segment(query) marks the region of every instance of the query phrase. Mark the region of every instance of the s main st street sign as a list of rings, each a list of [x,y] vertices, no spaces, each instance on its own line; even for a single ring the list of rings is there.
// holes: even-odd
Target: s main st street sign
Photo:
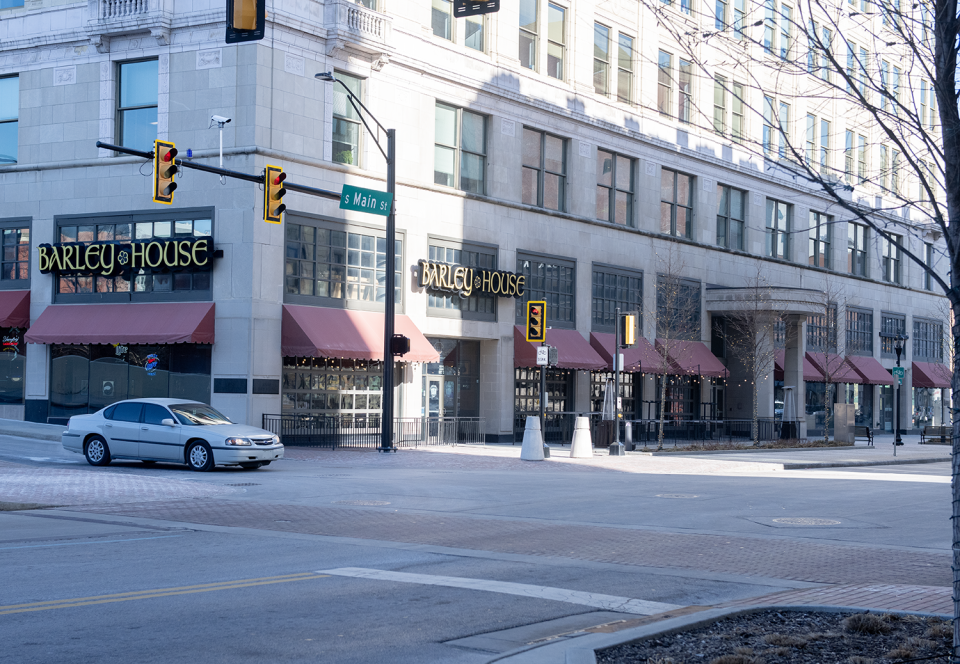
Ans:
[[[350,210],[385,216],[389,216],[393,197],[390,193],[351,186],[352,185],[343,185],[340,201],[339,209]]]

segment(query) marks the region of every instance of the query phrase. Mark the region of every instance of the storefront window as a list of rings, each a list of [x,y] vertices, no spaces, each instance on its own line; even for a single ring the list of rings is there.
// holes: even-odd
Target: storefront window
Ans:
[[[514,433],[518,441],[522,436],[527,416],[539,416],[540,372],[539,368],[515,368],[515,410]],[[545,409],[547,413],[571,412],[574,406],[573,372],[557,369],[548,369],[547,374],[547,398]],[[555,429],[552,418],[548,423],[548,429]]]
[[[476,290],[469,297],[463,298],[456,294],[446,294],[434,291],[428,292],[428,308],[434,310],[469,312],[484,314],[483,320],[495,320],[497,295],[483,294]],[[493,250],[487,252],[456,247],[431,244],[429,248],[429,257],[431,261],[482,269],[497,270],[497,257]],[[439,311],[434,312],[442,316]]]
[[[431,338],[430,342],[441,356],[439,362],[424,364],[424,370],[421,415],[432,417],[479,417],[479,377],[480,343],[477,341]]]
[[[384,302],[386,277],[386,240],[372,231],[366,234],[286,222],[285,294],[292,296],[304,296],[368,302]],[[395,274],[395,303],[402,302],[402,273],[398,268]],[[397,239],[395,247],[395,266],[402,265],[402,241]]]
[[[873,428],[873,395],[874,389],[872,385],[848,384],[846,387],[846,396],[845,403],[854,405],[855,421],[855,425],[860,426],[867,426]]]
[[[59,275],[57,291],[59,295],[122,293],[144,293],[159,294],[164,293],[211,292],[211,270],[206,270],[170,272],[159,268],[141,268],[131,275],[110,277],[82,275]],[[128,243],[132,241],[159,240],[175,240],[212,236],[212,222],[210,218],[172,219],[157,221],[129,221],[127,216],[121,223],[91,218],[87,223],[72,223],[62,224],[59,229],[58,242],[89,244],[95,242]]]
[[[0,403],[7,404],[18,404],[23,403],[24,395],[24,376],[26,344],[23,339],[23,331],[17,328],[0,328],[0,339],[2,343],[0,350]]]
[[[831,420],[831,431],[833,425],[832,410],[832,404],[835,400],[834,396],[837,392],[836,385],[819,382],[805,382],[807,426],[808,431],[823,432],[829,413]]]
[[[660,413],[660,397],[663,378],[667,379],[664,407],[664,416],[666,420],[690,420],[699,418],[700,386],[700,378],[693,376],[668,376],[657,376],[656,391],[657,398],[652,410],[655,418],[659,419]]]
[[[913,388],[913,428],[920,428],[928,425],[937,426],[942,424],[943,412],[942,390],[937,388]]]
[[[301,358],[285,357],[283,371],[281,413],[314,416],[339,416],[344,426],[376,426],[380,422],[383,363],[376,361],[324,358]]]
[[[641,400],[636,398],[635,386],[641,386],[642,375],[629,372],[621,372],[619,393],[622,400],[621,412],[624,418],[630,420],[640,418],[639,408]],[[608,381],[613,390],[614,372],[593,371],[590,375],[591,403],[591,413],[602,413]]]
[[[122,399],[153,397],[187,399],[210,403],[211,346],[206,344],[144,345],[58,345],[51,345],[51,358],[50,415],[60,417],[93,412]]]
[[[520,254],[517,260],[517,273],[524,275],[526,287],[522,297],[517,298],[516,323],[522,325],[525,321],[527,301],[546,301],[546,316],[548,324],[558,327],[571,328],[575,326],[575,263],[557,260],[542,260],[532,256],[528,257]]]
[[[30,230],[28,226],[18,226],[16,227],[6,227],[2,229],[2,263],[0,263],[0,281],[7,282],[26,282],[29,278]],[[27,288],[22,283],[20,287]]]

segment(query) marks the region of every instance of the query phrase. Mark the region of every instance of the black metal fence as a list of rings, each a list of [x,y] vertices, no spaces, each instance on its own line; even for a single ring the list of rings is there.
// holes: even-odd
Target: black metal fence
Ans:
[[[376,448],[380,446],[381,422],[379,417],[330,416],[285,414],[281,415],[263,414],[262,427],[280,437],[281,443],[287,446],[321,447],[335,449],[340,447],[357,448]],[[485,444],[484,418],[458,417],[424,417],[420,418],[398,418],[394,420],[394,443],[395,447],[410,448],[425,446],[468,444]]]
[[[683,442],[724,441],[753,441],[753,420],[732,419],[718,420],[668,419],[663,422],[663,439],[676,444]],[[544,441],[548,444],[571,444],[576,418],[583,415],[589,418],[593,447],[607,447],[614,441],[614,421],[602,420],[599,413],[549,412],[545,414]],[[643,446],[659,440],[660,419],[640,419],[636,420],[620,420],[620,441],[628,445],[632,443]],[[779,438],[780,422],[772,418],[758,418],[759,441],[767,441]],[[514,420],[514,443],[522,442],[527,414],[517,414]]]

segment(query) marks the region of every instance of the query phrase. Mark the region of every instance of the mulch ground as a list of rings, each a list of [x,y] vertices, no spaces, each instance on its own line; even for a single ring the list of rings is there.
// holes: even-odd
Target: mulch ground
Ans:
[[[912,662],[929,664],[948,663],[952,640],[952,625],[950,621],[934,618],[888,614],[793,612],[769,610],[726,618],[698,629],[617,646],[595,653],[598,664],[885,664]]]

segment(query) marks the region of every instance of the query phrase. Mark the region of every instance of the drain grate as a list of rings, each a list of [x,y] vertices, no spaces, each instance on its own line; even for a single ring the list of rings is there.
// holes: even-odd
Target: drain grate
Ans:
[[[701,497],[696,494],[685,494],[675,493],[677,494],[670,493],[665,494],[657,494],[656,497],[672,499],[691,499]]]
[[[343,501],[337,501],[333,504],[343,505],[366,506],[385,506],[391,503],[387,501],[373,500],[345,500]]]
[[[841,521],[822,518],[798,517],[788,517],[786,518],[777,518],[773,519],[774,522],[783,524],[807,526],[819,526],[840,525]]]
[[[232,483],[230,484],[226,484],[226,486],[237,487],[257,486],[261,485],[257,483]]]

